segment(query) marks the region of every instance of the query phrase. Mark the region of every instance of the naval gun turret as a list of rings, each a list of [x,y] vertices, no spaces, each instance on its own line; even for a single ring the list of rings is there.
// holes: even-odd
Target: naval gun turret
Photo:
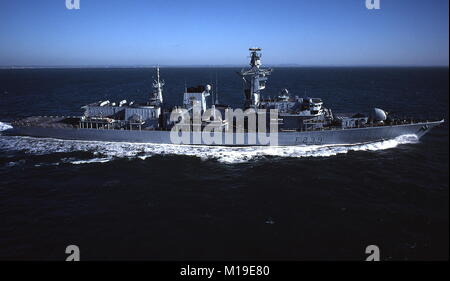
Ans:
[[[244,106],[246,108],[254,107],[255,108],[259,106],[261,98],[261,90],[265,89],[265,84],[268,79],[267,76],[271,74],[273,70],[268,68],[261,68],[261,48],[249,48],[251,55],[250,64],[250,68],[246,69],[242,69],[238,74],[243,78],[245,103]]]

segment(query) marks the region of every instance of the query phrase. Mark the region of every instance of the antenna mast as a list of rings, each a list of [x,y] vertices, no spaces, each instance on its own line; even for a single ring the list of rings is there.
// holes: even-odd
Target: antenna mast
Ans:
[[[219,98],[218,83],[218,76],[216,71],[216,77],[215,90],[216,94],[215,92],[215,104],[219,104]]]
[[[273,70],[269,68],[261,68],[261,48],[250,48],[249,50],[251,55],[250,68],[246,69],[242,69],[239,75],[243,78],[244,88],[245,106],[246,108],[253,107],[255,108],[259,106],[260,102],[261,94],[261,90],[265,90],[265,84],[268,78],[267,76],[271,74]]]
[[[160,79],[160,75],[159,66],[157,66],[156,71],[157,76],[153,83],[153,95],[151,98],[151,103],[156,105],[158,104],[162,104],[163,102],[163,94],[162,96],[163,89],[162,89],[165,83],[165,82]]]

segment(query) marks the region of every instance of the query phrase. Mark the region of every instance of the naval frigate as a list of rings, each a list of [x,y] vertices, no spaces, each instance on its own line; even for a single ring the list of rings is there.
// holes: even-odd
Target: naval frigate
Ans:
[[[118,102],[100,101],[83,106],[84,112],[81,116],[33,116],[13,121],[10,128],[2,133],[12,135],[18,135],[76,140],[170,144],[245,146],[279,145],[277,146],[356,144],[392,139],[402,135],[415,135],[420,138],[436,126],[442,124],[444,120],[429,121],[397,118],[378,108],[374,108],[367,114],[337,114],[323,106],[322,98],[300,97],[292,94],[285,88],[274,98],[263,97],[262,93],[273,69],[261,67],[261,48],[250,48],[250,65],[236,74],[242,77],[244,102],[242,110],[238,111],[218,102],[217,86],[203,85],[185,88],[182,105],[169,108],[164,102],[163,95],[164,82],[160,76],[160,68],[156,67],[156,76],[153,83],[153,89],[146,103],[123,100]],[[256,127],[251,125],[251,121],[255,121]]]

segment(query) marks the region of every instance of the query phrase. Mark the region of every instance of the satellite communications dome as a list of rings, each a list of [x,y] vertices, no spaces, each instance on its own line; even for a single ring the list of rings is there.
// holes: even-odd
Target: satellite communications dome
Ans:
[[[370,118],[374,121],[385,121],[387,119],[387,115],[385,111],[379,108],[373,108],[369,115]]]

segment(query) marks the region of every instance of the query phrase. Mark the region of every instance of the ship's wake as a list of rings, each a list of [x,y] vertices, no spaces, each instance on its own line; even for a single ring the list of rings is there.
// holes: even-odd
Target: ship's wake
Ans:
[[[12,136],[0,136],[0,151],[19,152],[32,155],[45,155],[55,153],[66,153],[83,152],[84,155],[89,155],[88,159],[78,159],[70,156],[65,157],[62,155],[60,163],[82,164],[100,162],[108,162],[119,158],[140,159],[144,160],[157,155],[178,155],[198,157],[204,160],[212,159],[229,164],[246,162],[261,159],[266,159],[274,157],[284,158],[327,157],[343,154],[353,151],[376,151],[394,148],[401,144],[416,143],[418,140],[415,135],[403,135],[394,139],[369,143],[348,145],[292,146],[276,147],[272,146],[264,147],[230,147],[208,146],[195,146],[164,144],[141,144],[135,143],[101,142],[66,140]]]

